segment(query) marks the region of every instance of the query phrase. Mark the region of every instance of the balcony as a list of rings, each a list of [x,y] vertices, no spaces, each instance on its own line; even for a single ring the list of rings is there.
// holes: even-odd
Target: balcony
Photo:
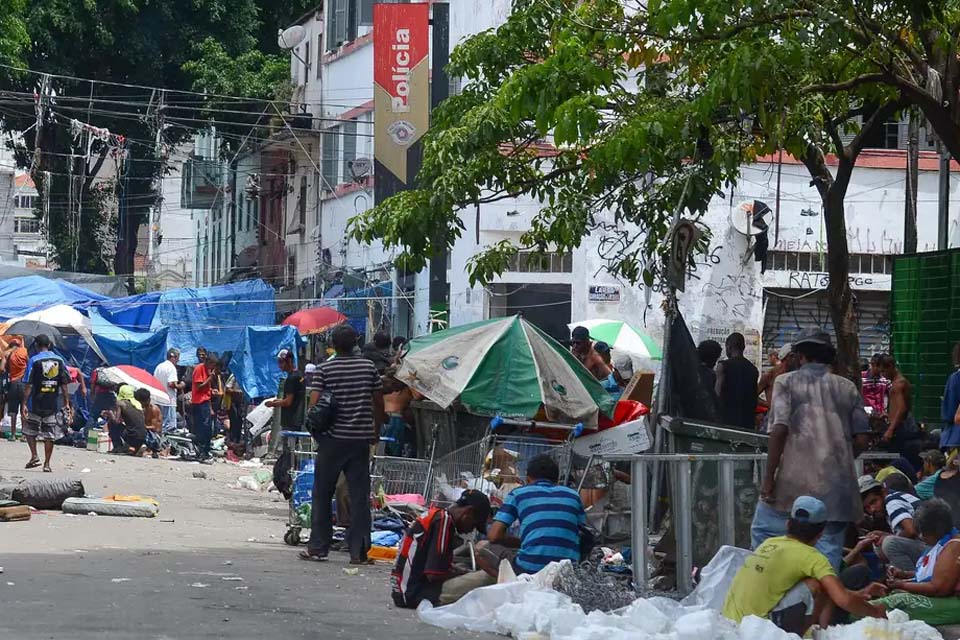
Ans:
[[[191,154],[184,162],[182,166],[181,197],[181,207],[187,209],[211,209],[222,191],[224,174],[223,167],[224,163],[217,159],[204,158]]]

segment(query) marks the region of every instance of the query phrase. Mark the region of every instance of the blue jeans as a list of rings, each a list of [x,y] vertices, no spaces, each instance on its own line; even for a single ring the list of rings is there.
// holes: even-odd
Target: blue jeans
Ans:
[[[177,411],[176,406],[160,406],[163,420],[162,423],[162,432],[166,434],[176,429],[177,427]]]
[[[193,404],[194,430],[194,434],[198,452],[201,458],[209,457],[211,448],[212,431],[211,428],[211,410],[209,401],[198,404]]]
[[[777,511],[764,502],[758,502],[751,527],[752,549],[755,549],[768,538],[786,535],[789,514]],[[835,570],[839,571],[843,556],[843,544],[848,523],[844,522],[828,522],[822,535],[815,546],[828,560]]]

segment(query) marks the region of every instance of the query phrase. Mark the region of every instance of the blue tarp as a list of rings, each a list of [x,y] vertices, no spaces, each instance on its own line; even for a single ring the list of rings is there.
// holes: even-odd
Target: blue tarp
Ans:
[[[195,349],[202,345],[210,352],[222,353],[226,351],[238,352],[246,328],[252,326],[269,326],[275,323],[276,309],[274,301],[274,289],[261,280],[251,280],[238,283],[204,288],[173,289],[161,293],[156,314],[152,318],[151,329],[169,328],[168,344],[181,350],[181,365],[196,365]]]
[[[233,350],[233,356],[230,363],[230,368],[244,392],[251,398],[271,396],[276,394],[282,374],[276,362],[276,355],[281,349],[288,348],[296,354],[299,340],[299,335],[296,329],[290,326],[276,326],[272,327],[245,327],[240,347]]]
[[[96,342],[110,365],[128,364],[142,368],[151,373],[156,366],[165,359],[168,339],[168,329],[164,328],[158,331],[135,331],[115,325],[106,320],[96,308],[91,308],[89,313]]]
[[[62,280],[51,280],[38,276],[24,276],[0,281],[0,322],[59,304],[66,304],[85,309],[91,302],[110,300],[107,296],[102,295]]]
[[[111,324],[127,329],[138,331],[145,331],[150,329],[163,292],[150,292],[142,294],[100,302],[97,306],[100,315]]]

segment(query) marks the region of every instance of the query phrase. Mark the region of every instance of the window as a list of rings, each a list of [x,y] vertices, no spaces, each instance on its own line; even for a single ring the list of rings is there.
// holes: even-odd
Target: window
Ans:
[[[307,196],[307,190],[308,188],[306,176],[301,176],[300,185],[298,207],[299,224],[301,233],[305,230],[306,224]]]
[[[36,234],[40,232],[40,220],[33,218],[14,218],[15,226],[15,233],[23,233]]]
[[[31,210],[34,208],[37,196],[31,195],[17,195],[14,199],[15,208],[20,209],[27,209]]]
[[[355,40],[357,36],[358,22],[358,8],[359,0],[331,0],[327,6],[331,8],[327,13],[327,51],[336,51],[342,44]]]
[[[357,155],[357,136],[358,126],[356,120],[345,122],[341,126],[343,140],[342,144],[343,152],[343,182],[353,181],[354,177],[351,167]]]
[[[339,183],[339,167],[340,155],[339,151],[340,131],[339,127],[333,127],[325,130],[322,139],[322,143],[321,154],[322,158],[323,188],[332,192]]]
[[[288,286],[292,286],[295,284],[296,272],[296,255],[289,255],[287,262],[287,282]]]
[[[531,273],[572,273],[573,260],[571,253],[560,254],[556,253],[539,253],[527,251],[518,253],[510,258],[507,265],[507,271]]]

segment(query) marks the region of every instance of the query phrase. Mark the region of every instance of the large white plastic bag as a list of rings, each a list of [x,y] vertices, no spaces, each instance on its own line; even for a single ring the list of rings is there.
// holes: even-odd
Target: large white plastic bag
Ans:
[[[500,606],[510,603],[519,603],[523,601],[524,594],[539,588],[534,583],[526,581],[516,581],[479,588],[468,593],[455,603],[435,608],[427,601],[423,601],[418,608],[418,616],[422,622],[449,630],[465,629],[470,631],[496,633],[497,629],[495,612]]]
[[[685,606],[702,605],[715,610],[722,610],[727,592],[737,572],[743,565],[751,551],[730,546],[722,546],[701,573],[701,581],[692,593],[680,602]]]
[[[747,616],[740,622],[738,640],[800,640],[799,636],[795,634],[785,632],[768,619],[755,616]],[[863,640],[859,636],[857,640]]]
[[[814,635],[815,640],[860,640],[867,638],[874,640],[942,640],[942,634],[931,626],[921,621],[909,621],[903,622],[902,612],[896,610],[889,613],[893,619],[886,619],[864,618],[851,625],[836,626],[823,630],[817,630]]]
[[[676,633],[678,640],[736,640],[736,626],[717,611],[710,609],[705,609],[689,613],[674,621],[673,629]]]

